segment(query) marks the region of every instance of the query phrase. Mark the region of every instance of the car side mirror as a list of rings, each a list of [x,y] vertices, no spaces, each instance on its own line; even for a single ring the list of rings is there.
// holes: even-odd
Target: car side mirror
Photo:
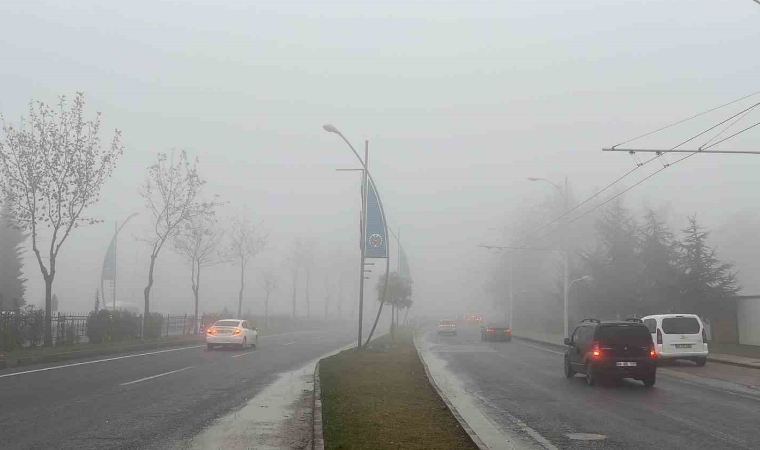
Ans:
[[[566,337],[565,339],[564,337],[564,344],[567,346],[572,346],[572,342],[570,338]]]

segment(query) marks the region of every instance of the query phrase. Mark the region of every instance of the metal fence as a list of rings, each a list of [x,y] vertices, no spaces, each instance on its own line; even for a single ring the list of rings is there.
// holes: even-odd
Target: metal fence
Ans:
[[[16,311],[0,311],[0,349],[8,350],[14,348],[41,344],[44,334],[44,311],[37,309],[23,309]],[[91,320],[91,314],[57,312],[52,314],[51,329],[54,344],[72,344],[89,342],[88,333],[88,320]],[[181,315],[161,314],[161,323],[160,336],[167,336],[191,334],[200,329],[200,319],[196,320],[192,315]],[[138,315],[129,320],[129,324],[134,331],[133,336],[140,337],[143,332],[143,315]]]

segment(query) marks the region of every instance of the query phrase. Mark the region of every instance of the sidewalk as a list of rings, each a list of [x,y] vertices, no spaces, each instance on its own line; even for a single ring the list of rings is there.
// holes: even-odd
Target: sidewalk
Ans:
[[[735,344],[725,344],[709,343],[710,352],[707,361],[756,369],[760,369],[760,346],[754,346]],[[561,335],[516,330],[512,333],[514,337],[560,347],[564,348],[563,339]]]

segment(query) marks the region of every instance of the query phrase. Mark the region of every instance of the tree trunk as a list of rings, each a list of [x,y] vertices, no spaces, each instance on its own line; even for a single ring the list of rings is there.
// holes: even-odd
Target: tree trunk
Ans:
[[[395,329],[394,325],[395,311],[395,307],[392,303],[391,306],[391,315],[390,332],[392,341],[395,338],[394,333]]]
[[[293,284],[292,305],[292,318],[295,319],[296,317],[296,306],[297,290],[297,286],[298,276],[296,272],[293,277]]]
[[[241,278],[239,294],[239,301],[237,318],[241,318],[242,316],[242,305],[244,286],[245,263],[241,261]]]
[[[45,283],[45,311],[44,334],[44,346],[50,346],[53,344],[52,335],[52,293],[53,275],[51,275],[44,277]]]
[[[307,318],[311,317],[310,316],[310,305],[309,292],[310,276],[310,272],[308,269],[306,272],[306,298],[307,314]]]
[[[270,295],[268,291],[266,294],[265,301],[265,322],[264,326],[268,328],[268,304]]]
[[[193,335],[198,333],[198,327],[197,322],[198,324],[199,304],[199,294],[200,272],[200,265],[198,265],[196,274],[195,285],[193,289],[194,294],[195,306],[195,310],[194,314],[195,320],[194,331]]]
[[[405,318],[403,322],[404,325],[408,324],[407,323],[408,316],[409,312],[409,308],[407,306],[405,314]]]
[[[144,290],[144,301],[143,324],[143,332],[140,334],[143,339],[145,336],[145,332],[148,326],[148,318],[150,310],[149,307],[150,294],[154,280],[153,274],[154,272],[155,262],[157,258],[157,254],[152,254],[151,259],[148,277],[148,283]]]

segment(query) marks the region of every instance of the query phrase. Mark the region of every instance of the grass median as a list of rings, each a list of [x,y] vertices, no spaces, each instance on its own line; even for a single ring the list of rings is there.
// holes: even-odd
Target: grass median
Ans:
[[[320,372],[325,450],[407,449],[412,450],[478,450],[430,384],[414,345],[412,331],[408,329],[402,329],[397,332],[395,341],[385,336],[374,341],[364,351],[348,350],[320,361]]]

